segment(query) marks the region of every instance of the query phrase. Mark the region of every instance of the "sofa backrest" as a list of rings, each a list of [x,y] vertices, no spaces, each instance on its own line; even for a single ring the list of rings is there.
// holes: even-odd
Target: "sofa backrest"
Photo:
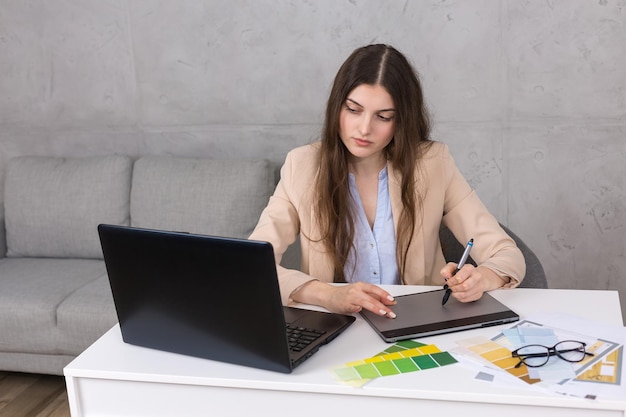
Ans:
[[[77,258],[101,258],[102,254],[96,228],[99,223],[129,224],[129,199],[132,168],[132,158],[119,155],[80,158],[34,157],[17,157],[8,162],[5,178],[4,199],[7,253],[7,257],[54,257]]]
[[[145,156],[138,159],[134,165],[131,193],[130,209],[131,225],[137,227],[188,232],[233,237],[247,238],[255,227],[260,215],[275,187],[274,170],[268,160],[219,160],[163,156]]]
[[[5,176],[4,199],[4,224],[6,228],[6,256],[13,257],[103,258],[96,226],[103,223],[234,237],[247,238],[252,231],[275,186],[275,171],[268,160],[219,160],[165,156],[144,156],[135,161],[130,157],[118,155],[78,158],[40,157],[17,157],[8,162]]]

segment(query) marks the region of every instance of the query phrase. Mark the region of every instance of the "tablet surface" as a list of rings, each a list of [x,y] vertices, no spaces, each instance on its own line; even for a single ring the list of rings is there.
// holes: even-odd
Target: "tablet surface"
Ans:
[[[480,300],[467,303],[462,303],[451,297],[445,306],[441,305],[445,289],[394,297],[398,303],[390,308],[397,314],[397,319],[391,319],[363,310],[360,314],[386,342],[394,342],[402,340],[491,326],[513,322],[519,320],[519,315],[501,303],[488,293],[484,293]]]

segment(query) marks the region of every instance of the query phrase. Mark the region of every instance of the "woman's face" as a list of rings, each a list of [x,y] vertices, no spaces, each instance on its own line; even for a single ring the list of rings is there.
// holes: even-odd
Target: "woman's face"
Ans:
[[[376,85],[361,84],[349,93],[340,113],[339,124],[339,132],[342,141],[356,162],[369,160],[385,162],[383,151],[394,137],[396,112],[392,98],[384,87]]]

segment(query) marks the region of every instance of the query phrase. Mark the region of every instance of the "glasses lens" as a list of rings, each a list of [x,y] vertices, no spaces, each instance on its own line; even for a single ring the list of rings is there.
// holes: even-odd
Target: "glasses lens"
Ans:
[[[538,367],[543,365],[548,362],[549,356],[549,350],[545,346],[537,345],[529,345],[518,349],[517,354],[523,361],[527,366],[534,367]]]
[[[585,346],[582,342],[572,341],[563,341],[554,346],[558,356],[567,361],[572,362],[578,362],[582,361],[585,357]]]

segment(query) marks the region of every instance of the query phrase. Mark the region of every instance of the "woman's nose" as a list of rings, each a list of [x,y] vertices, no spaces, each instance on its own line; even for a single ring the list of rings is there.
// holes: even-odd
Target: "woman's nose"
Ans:
[[[360,132],[359,133],[364,136],[368,135],[370,133],[371,129],[371,117],[367,115],[364,114],[361,119],[359,128]]]

